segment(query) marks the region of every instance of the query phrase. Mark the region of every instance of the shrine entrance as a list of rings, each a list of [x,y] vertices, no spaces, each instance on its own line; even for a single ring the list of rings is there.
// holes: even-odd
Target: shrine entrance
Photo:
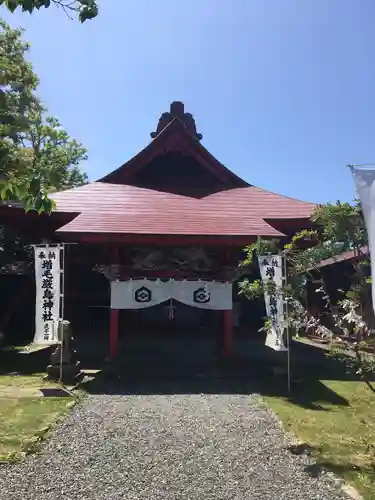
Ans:
[[[211,351],[217,354],[220,349],[226,355],[231,355],[232,343],[232,284],[228,282],[221,282],[197,280],[190,280],[160,279],[152,280],[144,278],[140,280],[114,281],[111,283],[110,320],[110,353],[113,357],[119,355],[120,345],[142,345],[142,339],[146,339],[148,349],[155,351],[151,346],[156,343],[152,341],[158,338],[157,345],[162,345],[161,338],[168,338],[169,341],[174,340],[181,345],[181,340],[185,339],[186,345],[201,344],[205,341],[212,345]],[[195,346],[194,353],[199,352]],[[128,321],[131,316],[133,321]]]
[[[222,312],[199,309],[172,300],[164,303],[140,310],[119,310],[119,317],[117,351],[117,358],[125,371],[138,374],[153,373],[160,373],[188,374],[192,370],[200,372],[204,371],[220,357],[222,352]]]
[[[232,314],[232,286],[233,273],[236,269],[238,260],[237,251],[215,247],[183,246],[142,246],[134,249],[125,245],[80,244],[71,247],[67,260],[66,302],[67,316],[71,320],[83,351],[97,351],[97,356],[128,357],[129,353],[155,353],[169,351],[172,358],[190,350],[195,351],[196,355],[211,352],[216,355],[225,351],[228,355],[231,350],[231,340],[224,341],[224,337],[231,338]],[[113,292],[121,288],[121,292],[115,304]]]
[[[120,326],[119,328],[121,336],[122,327],[127,325],[140,332],[147,331],[158,333],[161,331],[172,332],[176,330],[182,333],[194,329],[211,329],[218,326],[220,314],[214,311],[195,308],[179,302],[174,299],[171,299],[163,303],[147,308],[121,311],[120,318]]]

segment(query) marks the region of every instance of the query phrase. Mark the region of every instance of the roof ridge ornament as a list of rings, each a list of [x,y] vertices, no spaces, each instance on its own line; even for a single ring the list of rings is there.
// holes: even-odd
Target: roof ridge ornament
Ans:
[[[151,138],[155,138],[164,128],[176,118],[178,118],[186,127],[189,131],[196,139],[200,141],[203,137],[203,135],[197,132],[194,116],[190,113],[186,113],[184,109],[184,103],[180,101],[173,101],[170,106],[170,111],[162,114],[160,118],[158,123],[156,132],[153,132],[150,134]]]

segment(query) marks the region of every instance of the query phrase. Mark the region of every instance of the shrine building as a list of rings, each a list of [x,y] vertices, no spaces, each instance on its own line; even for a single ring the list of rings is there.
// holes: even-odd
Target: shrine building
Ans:
[[[95,182],[51,195],[57,206],[51,215],[19,214],[21,209],[9,208],[6,218],[22,233],[32,235],[34,242],[65,242],[65,318],[72,322],[74,330],[104,341],[111,356],[117,356],[128,338],[163,331],[166,335],[177,337],[185,332],[187,336],[213,335],[224,355],[232,355],[236,329],[252,331],[255,316],[261,319],[266,315],[261,306],[255,312],[254,305],[238,296],[236,284],[243,272],[238,265],[243,256],[242,249],[259,237],[286,240],[295,232],[310,225],[309,218],[316,205],[267,191],[252,185],[236,175],[219,161],[204,147],[193,116],[185,111],[183,102],[172,102],[169,111],[162,114],[148,144],[133,158]],[[6,206],[0,212],[6,214]]]

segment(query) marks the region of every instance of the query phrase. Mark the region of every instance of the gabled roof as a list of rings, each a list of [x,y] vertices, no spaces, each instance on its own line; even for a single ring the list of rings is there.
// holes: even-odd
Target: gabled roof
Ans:
[[[252,186],[237,176],[212,156],[201,144],[202,135],[197,133],[194,119],[191,114],[185,112],[182,102],[173,102],[169,112],[162,114],[156,132],[151,134],[152,142],[125,164],[96,182],[53,195],[57,212],[80,214],[57,231],[61,234],[83,234],[142,235],[225,236],[253,236],[276,237],[283,235],[281,227],[274,225],[274,221],[307,220],[316,205],[293,199]],[[163,175],[167,178],[167,154],[177,152],[176,169],[184,156],[193,158],[200,173],[202,168],[211,173],[208,190],[196,198],[189,192],[158,189],[155,184],[147,185],[136,180],[136,174],[142,171],[145,178],[150,179],[155,172],[156,159]],[[177,171],[178,183],[187,181]],[[198,184],[202,182],[197,172],[197,177],[190,177]],[[174,172],[174,159],[172,160],[172,172]]]
[[[103,177],[98,181],[119,184],[129,184],[134,175],[157,156],[164,155],[169,151],[177,151],[193,158],[197,161],[220,181],[233,187],[242,187],[250,185],[232,172],[221,163],[200,143],[201,135],[196,133],[195,124],[194,120],[190,114],[184,112],[183,104],[179,102],[173,102],[169,113],[164,113],[159,121],[160,131],[151,135],[154,139],[141,151],[127,162],[115,170]],[[169,115],[169,120],[163,128],[160,127],[160,123],[166,114]]]

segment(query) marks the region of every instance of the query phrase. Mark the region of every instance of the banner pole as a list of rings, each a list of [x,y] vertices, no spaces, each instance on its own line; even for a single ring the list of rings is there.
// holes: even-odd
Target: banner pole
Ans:
[[[61,256],[61,266],[60,270],[61,276],[61,284],[62,294],[60,294],[61,302],[61,312],[60,316],[61,316],[60,320],[58,323],[58,331],[60,331],[61,338],[60,341],[60,370],[59,381],[62,385],[63,371],[63,342],[64,324],[63,325],[64,318],[64,313],[65,291],[65,277],[64,273],[65,269],[65,244],[62,242],[60,251],[61,253],[60,258]]]
[[[285,305],[286,327],[287,349],[287,384],[288,394],[292,393],[291,392],[291,346],[289,326],[289,316],[288,297],[284,291],[285,301]],[[285,251],[283,255],[284,279],[284,286],[286,289],[287,283],[287,272],[286,255]]]

